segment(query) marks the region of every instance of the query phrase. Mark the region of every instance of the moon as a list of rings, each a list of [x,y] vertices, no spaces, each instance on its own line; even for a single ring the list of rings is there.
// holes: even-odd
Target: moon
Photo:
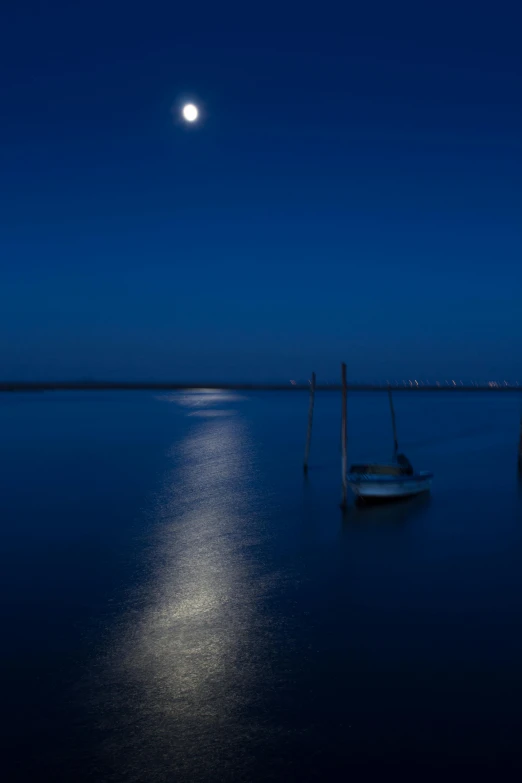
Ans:
[[[197,107],[193,104],[190,103],[183,106],[182,113],[184,119],[188,122],[195,122],[199,116],[199,112]]]

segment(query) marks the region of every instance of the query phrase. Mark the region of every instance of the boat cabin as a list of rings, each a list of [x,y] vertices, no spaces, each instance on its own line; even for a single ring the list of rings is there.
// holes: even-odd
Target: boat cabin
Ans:
[[[404,454],[398,454],[395,461],[388,463],[380,463],[358,464],[352,465],[350,469],[350,474],[383,475],[412,475],[414,471],[412,465]]]

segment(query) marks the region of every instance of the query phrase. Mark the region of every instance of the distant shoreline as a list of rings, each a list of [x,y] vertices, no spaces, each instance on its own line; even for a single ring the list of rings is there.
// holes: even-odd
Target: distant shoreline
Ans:
[[[226,384],[210,383],[129,382],[29,382],[0,382],[0,392],[90,391],[221,391],[285,391],[292,392],[309,390],[309,384],[259,384],[237,383]],[[418,386],[390,385],[391,390],[399,392],[459,392],[522,392],[522,387],[512,386],[467,385],[449,386],[428,385]],[[348,391],[375,392],[387,392],[388,385],[360,384],[348,384]],[[317,385],[316,391],[341,392],[341,384]]]

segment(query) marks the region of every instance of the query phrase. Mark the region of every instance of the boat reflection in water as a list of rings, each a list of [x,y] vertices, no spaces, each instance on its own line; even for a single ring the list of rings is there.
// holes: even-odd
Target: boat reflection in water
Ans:
[[[432,496],[428,493],[423,493],[413,497],[409,496],[398,498],[393,502],[387,502],[381,503],[373,502],[369,504],[365,502],[357,502],[349,508],[343,519],[344,527],[361,524],[365,529],[372,528],[378,529],[381,524],[384,528],[405,525],[417,520],[428,510],[432,502]]]
[[[124,780],[163,780],[168,771],[168,780],[207,779],[231,763],[236,774],[242,772],[242,735],[252,737],[256,730],[244,712],[254,696],[263,673],[268,624],[259,607],[271,584],[271,576],[261,573],[258,557],[251,555],[257,544],[254,468],[246,422],[234,410],[209,408],[189,404],[205,420],[192,424],[189,434],[173,452],[175,466],[160,495],[154,513],[148,577],[141,593],[133,597],[116,638],[110,657],[110,692],[114,695],[112,707],[120,728],[113,733],[108,751]]]

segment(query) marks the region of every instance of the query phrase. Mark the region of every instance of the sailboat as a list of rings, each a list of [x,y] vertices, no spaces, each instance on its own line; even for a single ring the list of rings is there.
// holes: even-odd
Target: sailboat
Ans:
[[[396,428],[395,414],[391,389],[388,388],[389,399],[394,439],[394,454],[392,459],[387,463],[356,464],[351,466],[347,479],[348,485],[358,498],[362,500],[391,500],[413,496],[430,490],[434,474],[428,471],[415,472],[410,462],[406,456],[398,451],[398,442]]]

